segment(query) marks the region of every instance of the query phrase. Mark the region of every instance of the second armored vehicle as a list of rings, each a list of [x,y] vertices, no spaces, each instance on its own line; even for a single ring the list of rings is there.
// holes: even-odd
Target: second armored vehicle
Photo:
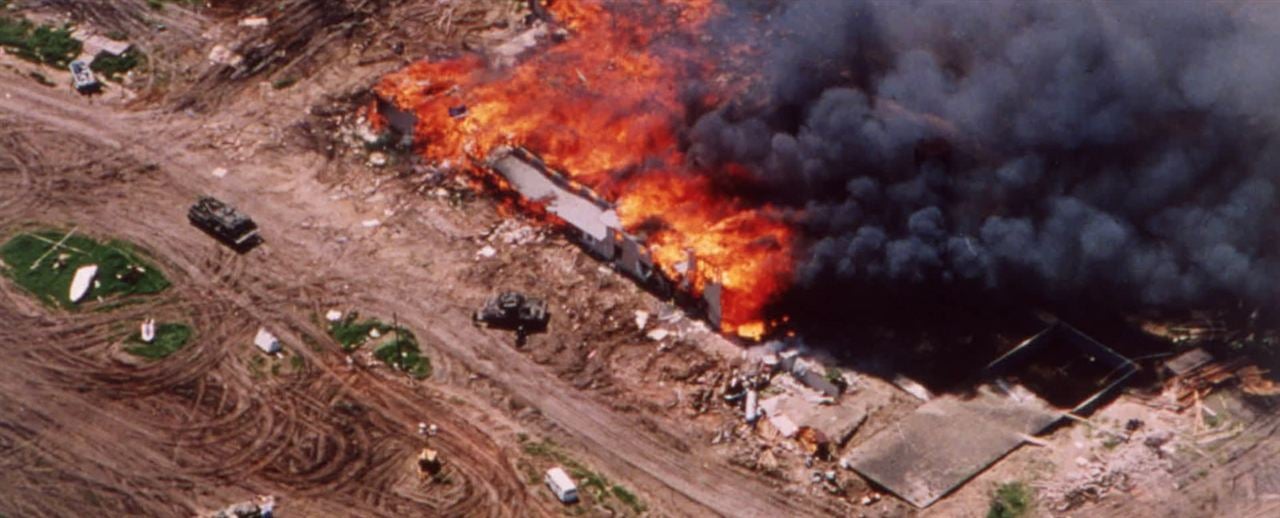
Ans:
[[[522,294],[508,291],[490,299],[474,315],[475,322],[479,325],[490,327],[515,330],[522,335],[527,333],[545,331],[549,318],[546,303],[540,299],[530,297],[526,297]]]
[[[203,196],[189,209],[188,218],[191,223],[238,252],[243,253],[248,251],[262,242],[256,223],[250,218],[229,205],[213,197]]]

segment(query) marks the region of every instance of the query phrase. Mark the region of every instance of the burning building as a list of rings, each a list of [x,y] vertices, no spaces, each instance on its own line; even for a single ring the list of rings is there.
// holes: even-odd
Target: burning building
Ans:
[[[499,150],[525,148],[534,165],[589,202],[565,204],[566,215],[593,204],[617,219],[587,224],[588,247],[642,280],[649,265],[667,283],[685,283],[693,297],[708,300],[718,288],[722,330],[758,338],[785,315],[800,334],[897,301],[1070,305],[1085,302],[1121,309],[1273,304],[1280,253],[1273,220],[1278,208],[1276,119],[1257,109],[1277,90],[1272,67],[1252,66],[1226,72],[1224,63],[1257,63],[1276,35],[1270,3],[1237,10],[1198,2],[1174,1],[1153,20],[1147,7],[999,1],[978,9],[964,3],[831,0],[776,2],[560,0],[547,7],[554,26],[523,55],[492,59],[480,53],[420,61],[383,78],[375,90],[397,114],[388,121],[413,134],[419,155],[430,162],[483,170],[510,188],[513,182],[492,165],[521,169]],[[1144,27],[1128,33],[1108,32],[1114,26]],[[1250,81],[1224,82],[1238,72]]]
[[[686,51],[698,28],[715,13],[714,3],[698,1],[683,5],[606,6],[596,2],[557,2],[550,7],[558,25],[570,35],[545,41],[516,62],[470,54],[450,59],[421,61],[384,78],[375,88],[385,123],[414,137],[415,151],[426,161],[477,176],[485,183],[520,196],[559,223],[587,250],[660,296],[672,298],[706,316],[710,323],[726,334],[758,339],[772,328],[766,307],[789,283],[792,268],[790,227],[771,208],[754,206],[699,173],[681,149],[678,132],[689,116],[680,86],[684,70],[704,67],[701,57]],[[624,28],[619,22],[616,9],[637,9]],[[648,52],[632,52],[637,44],[647,47]]]
[[[501,176],[508,186],[526,200],[537,203],[565,226],[568,236],[596,258],[607,262],[648,290],[663,298],[675,297],[704,316],[714,328],[721,328],[720,285],[714,281],[704,285],[698,297],[692,291],[692,279],[696,278],[697,261],[692,250],[686,262],[674,266],[679,278],[674,278],[660,268],[643,239],[626,231],[622,225],[615,207],[584,186],[576,184],[564,175],[556,172],[535,156],[521,148],[498,148],[489,159],[488,167]]]
[[[643,237],[627,232],[624,228],[615,206],[590,189],[573,181],[569,176],[556,171],[528,150],[517,147],[500,146],[492,151],[483,163],[485,169],[495,174],[489,180],[498,183],[503,190],[518,196],[521,203],[535,207],[564,230],[567,237],[596,259],[606,262],[647,290],[664,299],[674,299],[682,306],[703,317],[717,330],[722,329],[721,286],[718,282],[708,282],[695,292],[693,283],[697,276],[697,262],[694,250],[689,250],[686,261],[674,265],[674,275],[669,274],[658,264]],[[401,109],[391,102],[381,98],[377,102],[378,114],[395,132],[412,135],[418,120],[411,111]]]

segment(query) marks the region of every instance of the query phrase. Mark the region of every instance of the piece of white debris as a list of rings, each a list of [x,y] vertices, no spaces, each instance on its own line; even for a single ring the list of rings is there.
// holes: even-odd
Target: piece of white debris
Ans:
[[[370,219],[362,221],[362,226],[369,228],[377,227],[381,224],[380,220],[376,219]]]
[[[238,25],[242,27],[254,28],[267,26],[269,22],[266,17],[257,16],[255,17],[247,17],[240,20]]]
[[[651,315],[646,311],[640,310],[635,310],[635,321],[636,325],[639,330],[644,330],[647,323]]]
[[[486,245],[480,249],[476,253],[477,257],[486,258],[491,258],[496,256],[497,250],[491,246]]]
[[[227,176],[228,170],[219,166],[211,171],[212,176],[219,178],[223,178]]]
[[[369,155],[368,163],[370,166],[379,167],[385,166],[388,162],[388,158],[386,154],[381,152],[374,152]]]
[[[331,309],[326,314],[326,319],[330,322],[336,322],[342,319],[343,315],[342,311],[335,309]]]
[[[368,334],[371,338],[378,338],[381,336],[381,332],[376,328],[371,328]]]
[[[88,292],[92,281],[93,281],[98,269],[97,265],[87,265],[79,268],[75,273],[70,288],[68,298],[72,303],[79,302]]]
[[[668,330],[659,328],[660,329],[655,329],[649,332],[646,336],[650,339],[654,341],[662,341],[671,334]]]

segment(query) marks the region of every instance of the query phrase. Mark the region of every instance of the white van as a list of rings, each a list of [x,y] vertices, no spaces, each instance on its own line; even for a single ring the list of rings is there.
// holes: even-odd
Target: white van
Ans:
[[[555,467],[550,469],[546,472],[545,481],[548,486],[562,503],[573,503],[578,501],[578,491],[575,483],[561,467]]]

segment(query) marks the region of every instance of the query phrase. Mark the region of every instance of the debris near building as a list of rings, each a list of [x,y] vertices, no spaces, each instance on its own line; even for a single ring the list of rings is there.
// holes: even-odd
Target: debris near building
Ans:
[[[1280,385],[1267,376],[1271,371],[1259,367],[1246,357],[1240,357],[1219,361],[1211,354],[1202,348],[1194,348],[1167,361],[1161,368],[1161,374],[1166,376],[1163,393],[1167,403],[1179,411],[1186,410],[1214,391],[1238,385],[1244,393],[1256,396],[1269,396],[1280,395]]]
[[[236,208],[210,196],[203,196],[188,210],[188,218],[191,224],[197,227],[239,253],[245,253],[260,244],[262,240],[255,222],[248,216],[240,212]]]
[[[274,515],[275,497],[270,495],[263,495],[254,500],[241,502],[231,505],[206,516],[209,518],[272,518]]]

